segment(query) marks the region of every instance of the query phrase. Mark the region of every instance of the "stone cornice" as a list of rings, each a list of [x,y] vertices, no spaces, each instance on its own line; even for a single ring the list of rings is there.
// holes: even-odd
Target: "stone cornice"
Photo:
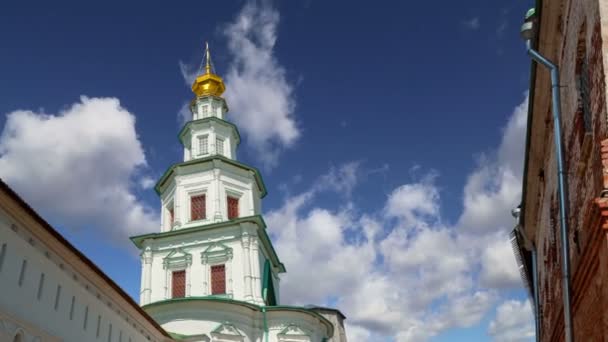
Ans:
[[[214,163],[214,167],[218,164],[225,163],[245,170],[251,172],[261,193],[261,198],[264,198],[267,194],[266,186],[258,169],[254,167],[248,166],[239,162],[220,155],[214,155],[209,157],[195,159],[185,162],[177,163],[168,168],[167,170],[159,180],[154,188],[157,194],[161,196],[161,187],[165,185],[166,181],[175,173],[175,169],[182,167],[199,164],[209,163],[210,162]]]
[[[131,241],[140,249],[142,248],[142,242],[148,239],[152,239],[156,240],[160,239],[203,231],[222,228],[230,226],[235,226],[245,222],[256,224],[258,236],[264,248],[265,248],[274,267],[278,268],[280,273],[286,272],[284,264],[279,260],[278,256],[266,231],[266,225],[263,219],[260,215],[253,215],[255,216],[244,217],[217,223],[206,224],[189,228],[181,229],[158,233],[153,233],[130,237]]]

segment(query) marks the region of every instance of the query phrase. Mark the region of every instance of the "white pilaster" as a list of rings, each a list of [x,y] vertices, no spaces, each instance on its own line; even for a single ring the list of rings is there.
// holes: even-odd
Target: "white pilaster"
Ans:
[[[214,221],[217,222],[222,222],[221,205],[220,197],[221,199],[220,188],[220,170],[215,168],[214,172],[215,192],[215,208]]]
[[[202,262],[203,264],[203,296],[206,296],[210,294],[209,289],[209,278],[210,268],[206,260],[204,258]]]
[[[151,299],[152,284],[151,281],[152,257],[152,253],[151,249],[148,245],[144,250],[142,254],[142,289],[140,301],[142,306],[143,305],[150,303]]]
[[[243,232],[242,238],[243,256],[243,261],[244,283],[244,297],[245,301],[252,301],[253,299],[252,295],[251,276],[250,249],[250,237],[248,232]]]
[[[251,238],[251,256],[250,258],[251,262],[253,285],[252,284],[253,292],[253,297],[255,301],[259,304],[263,304],[263,300],[261,294],[261,283],[260,270],[258,237],[254,235]]]

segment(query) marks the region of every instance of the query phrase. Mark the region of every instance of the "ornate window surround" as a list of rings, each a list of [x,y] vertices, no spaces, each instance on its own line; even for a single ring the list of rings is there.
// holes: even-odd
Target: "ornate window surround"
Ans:
[[[299,326],[293,323],[286,326],[282,331],[277,334],[278,342],[310,342],[311,340],[310,334],[308,334]]]
[[[224,322],[219,325],[214,329],[210,333],[212,338],[211,342],[241,342],[245,341],[245,338],[233,324],[229,322]]]
[[[170,252],[163,260],[163,268],[165,271],[165,299],[169,299],[173,297],[171,296],[172,280],[172,272],[174,271],[185,270],[186,274],[186,282],[185,297],[190,297],[191,277],[191,273],[192,255],[184,251],[182,247],[177,247]]]
[[[233,249],[220,242],[214,242],[207,247],[201,254],[201,262],[203,266],[204,281],[203,282],[203,294],[206,296],[211,294],[211,266],[225,264],[226,292],[224,295],[214,295],[217,296],[224,296],[229,298],[233,298],[232,277],[232,269]]]
[[[203,222],[209,220],[209,213],[210,215],[209,206],[210,199],[208,193],[207,188],[199,188],[195,190],[187,190],[187,197],[186,206],[188,222]],[[191,207],[192,197],[201,195],[205,195],[205,219],[193,221],[191,214]]]

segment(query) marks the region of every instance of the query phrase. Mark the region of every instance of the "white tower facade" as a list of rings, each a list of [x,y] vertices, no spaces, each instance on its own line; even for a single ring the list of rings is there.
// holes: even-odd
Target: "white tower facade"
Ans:
[[[192,117],[178,134],[184,149],[184,161],[170,167],[156,184],[155,189],[161,200],[161,223],[160,232],[130,238],[141,251],[142,271],[140,305],[166,329],[178,338],[190,341],[290,341],[330,341],[333,334],[333,324],[314,310],[304,308],[279,305],[280,273],[286,272],[274,249],[261,214],[261,200],[266,194],[266,188],[258,170],[237,161],[237,148],[241,140],[237,127],[227,120],[228,106],[221,96],[225,88],[223,80],[212,71],[208,46],[205,55],[205,73],[197,77],[192,87],[195,97],[190,106]]]

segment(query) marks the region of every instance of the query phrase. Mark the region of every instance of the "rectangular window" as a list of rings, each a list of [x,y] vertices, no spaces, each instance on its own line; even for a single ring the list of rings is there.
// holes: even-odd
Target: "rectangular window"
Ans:
[[[96,333],[96,337],[99,337],[100,335],[101,318],[100,314],[99,316],[98,314],[97,326]]]
[[[72,320],[73,320],[74,311],[75,301],[75,296],[73,296],[71,302],[69,315],[69,319]]]
[[[173,271],[172,274],[172,298],[180,298],[185,297],[185,270],[180,270],[182,271]]]
[[[89,309],[87,305],[85,308],[84,319],[83,326],[83,330],[85,330],[86,332],[87,327],[88,317],[88,313]]]
[[[122,342],[122,329],[121,331],[120,329],[119,334],[118,342]]]
[[[40,301],[42,297],[43,289],[44,285],[45,275],[44,273],[41,273],[39,281],[39,283],[37,295],[37,300]]]
[[[112,340],[112,325],[110,322],[109,327],[108,338],[108,342],[111,342]]]
[[[191,196],[191,221],[202,220],[206,218],[206,204],[205,195],[199,195],[195,196]]]
[[[212,287],[211,291],[212,295],[219,294],[225,294],[226,290],[225,281],[225,265],[216,265],[211,267],[211,279]]]
[[[202,105],[201,108],[201,112],[202,118],[204,118],[208,116],[208,105]]]
[[[228,218],[229,219],[234,219],[239,217],[239,199],[237,198],[228,196],[227,198]]]
[[[208,137],[209,136],[206,135],[198,137],[199,141],[199,153],[200,155],[204,155],[209,153],[208,148]]]
[[[175,217],[174,216],[174,208],[172,203],[168,210],[169,216],[169,228],[171,229],[173,226]]]
[[[21,287],[23,284],[25,276],[25,274],[27,266],[27,260],[24,259],[22,263],[21,269],[18,282],[19,287]]]
[[[58,285],[57,288],[56,292],[56,296],[54,306],[54,310],[57,311],[59,307],[61,292],[61,285]]]
[[[220,138],[216,138],[216,148],[217,154],[224,155],[224,139]]]
[[[0,272],[2,271],[2,267],[4,262],[5,257],[7,248],[7,244],[5,243],[3,243],[1,248],[0,251]]]

